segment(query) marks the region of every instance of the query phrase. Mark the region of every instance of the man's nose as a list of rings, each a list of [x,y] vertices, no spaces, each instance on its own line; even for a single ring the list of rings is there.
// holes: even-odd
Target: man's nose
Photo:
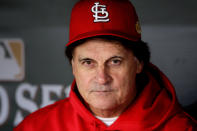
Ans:
[[[102,67],[98,67],[97,74],[96,75],[96,79],[99,84],[105,84],[109,83],[112,79],[109,73],[109,70],[104,66],[100,66]]]

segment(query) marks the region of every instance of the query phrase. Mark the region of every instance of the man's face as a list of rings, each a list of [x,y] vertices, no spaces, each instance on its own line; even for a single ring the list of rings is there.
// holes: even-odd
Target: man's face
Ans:
[[[72,65],[73,73],[75,77],[77,86],[80,94],[85,101],[93,112],[94,114],[98,110],[121,110],[122,108],[126,108],[129,104],[134,98],[136,94],[136,88],[135,84],[136,74],[141,72],[142,68],[142,64],[138,60],[131,51],[125,49],[120,43],[113,41],[105,41],[101,39],[91,39],[80,45],[75,48],[73,54]],[[100,114],[95,114],[98,115]]]

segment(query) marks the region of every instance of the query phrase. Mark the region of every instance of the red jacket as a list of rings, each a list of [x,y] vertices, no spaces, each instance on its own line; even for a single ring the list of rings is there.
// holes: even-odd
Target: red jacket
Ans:
[[[106,130],[111,131],[117,130],[124,131],[156,131],[197,131],[197,122],[181,109],[180,105],[178,104],[173,86],[171,84],[164,74],[159,71],[155,66],[150,66],[152,71],[148,71],[147,74],[149,78],[149,82],[137,97],[135,101],[128,107],[126,111],[122,113],[119,117],[112,125],[108,127],[103,123],[92,115],[90,111],[84,106],[77,94],[75,90],[76,90],[75,82],[73,82],[70,93],[70,97],[59,101],[53,104],[39,110],[31,114],[25,118],[23,122],[18,125],[13,131],[102,131]],[[162,79],[157,80],[158,76]],[[156,72],[156,76],[154,72]]]

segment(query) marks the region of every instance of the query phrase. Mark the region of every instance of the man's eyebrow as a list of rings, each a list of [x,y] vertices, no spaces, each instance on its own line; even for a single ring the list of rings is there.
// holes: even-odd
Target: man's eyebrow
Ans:
[[[84,61],[88,61],[93,60],[93,59],[86,57],[79,57],[78,60],[80,62]],[[111,57],[105,61],[109,61],[113,59],[118,59],[116,58],[120,59],[124,59],[124,57],[120,56],[113,56]]]
[[[114,57],[110,57],[109,60],[117,58],[121,59],[125,59],[121,56],[112,56]]]
[[[91,58],[83,57],[85,58],[81,57],[77,60],[80,62],[82,61],[93,60]]]
[[[111,57],[107,60],[107,62],[113,59],[118,59],[116,58],[121,59],[123,60],[125,58],[121,56],[113,56]]]

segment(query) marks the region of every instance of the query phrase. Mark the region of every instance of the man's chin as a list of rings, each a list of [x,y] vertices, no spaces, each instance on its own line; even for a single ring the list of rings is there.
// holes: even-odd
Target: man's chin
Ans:
[[[117,103],[116,102],[105,99],[101,100],[98,100],[92,103],[93,104],[90,103],[91,106],[89,106],[97,110],[107,110],[105,111],[110,110],[112,110],[117,107]]]

